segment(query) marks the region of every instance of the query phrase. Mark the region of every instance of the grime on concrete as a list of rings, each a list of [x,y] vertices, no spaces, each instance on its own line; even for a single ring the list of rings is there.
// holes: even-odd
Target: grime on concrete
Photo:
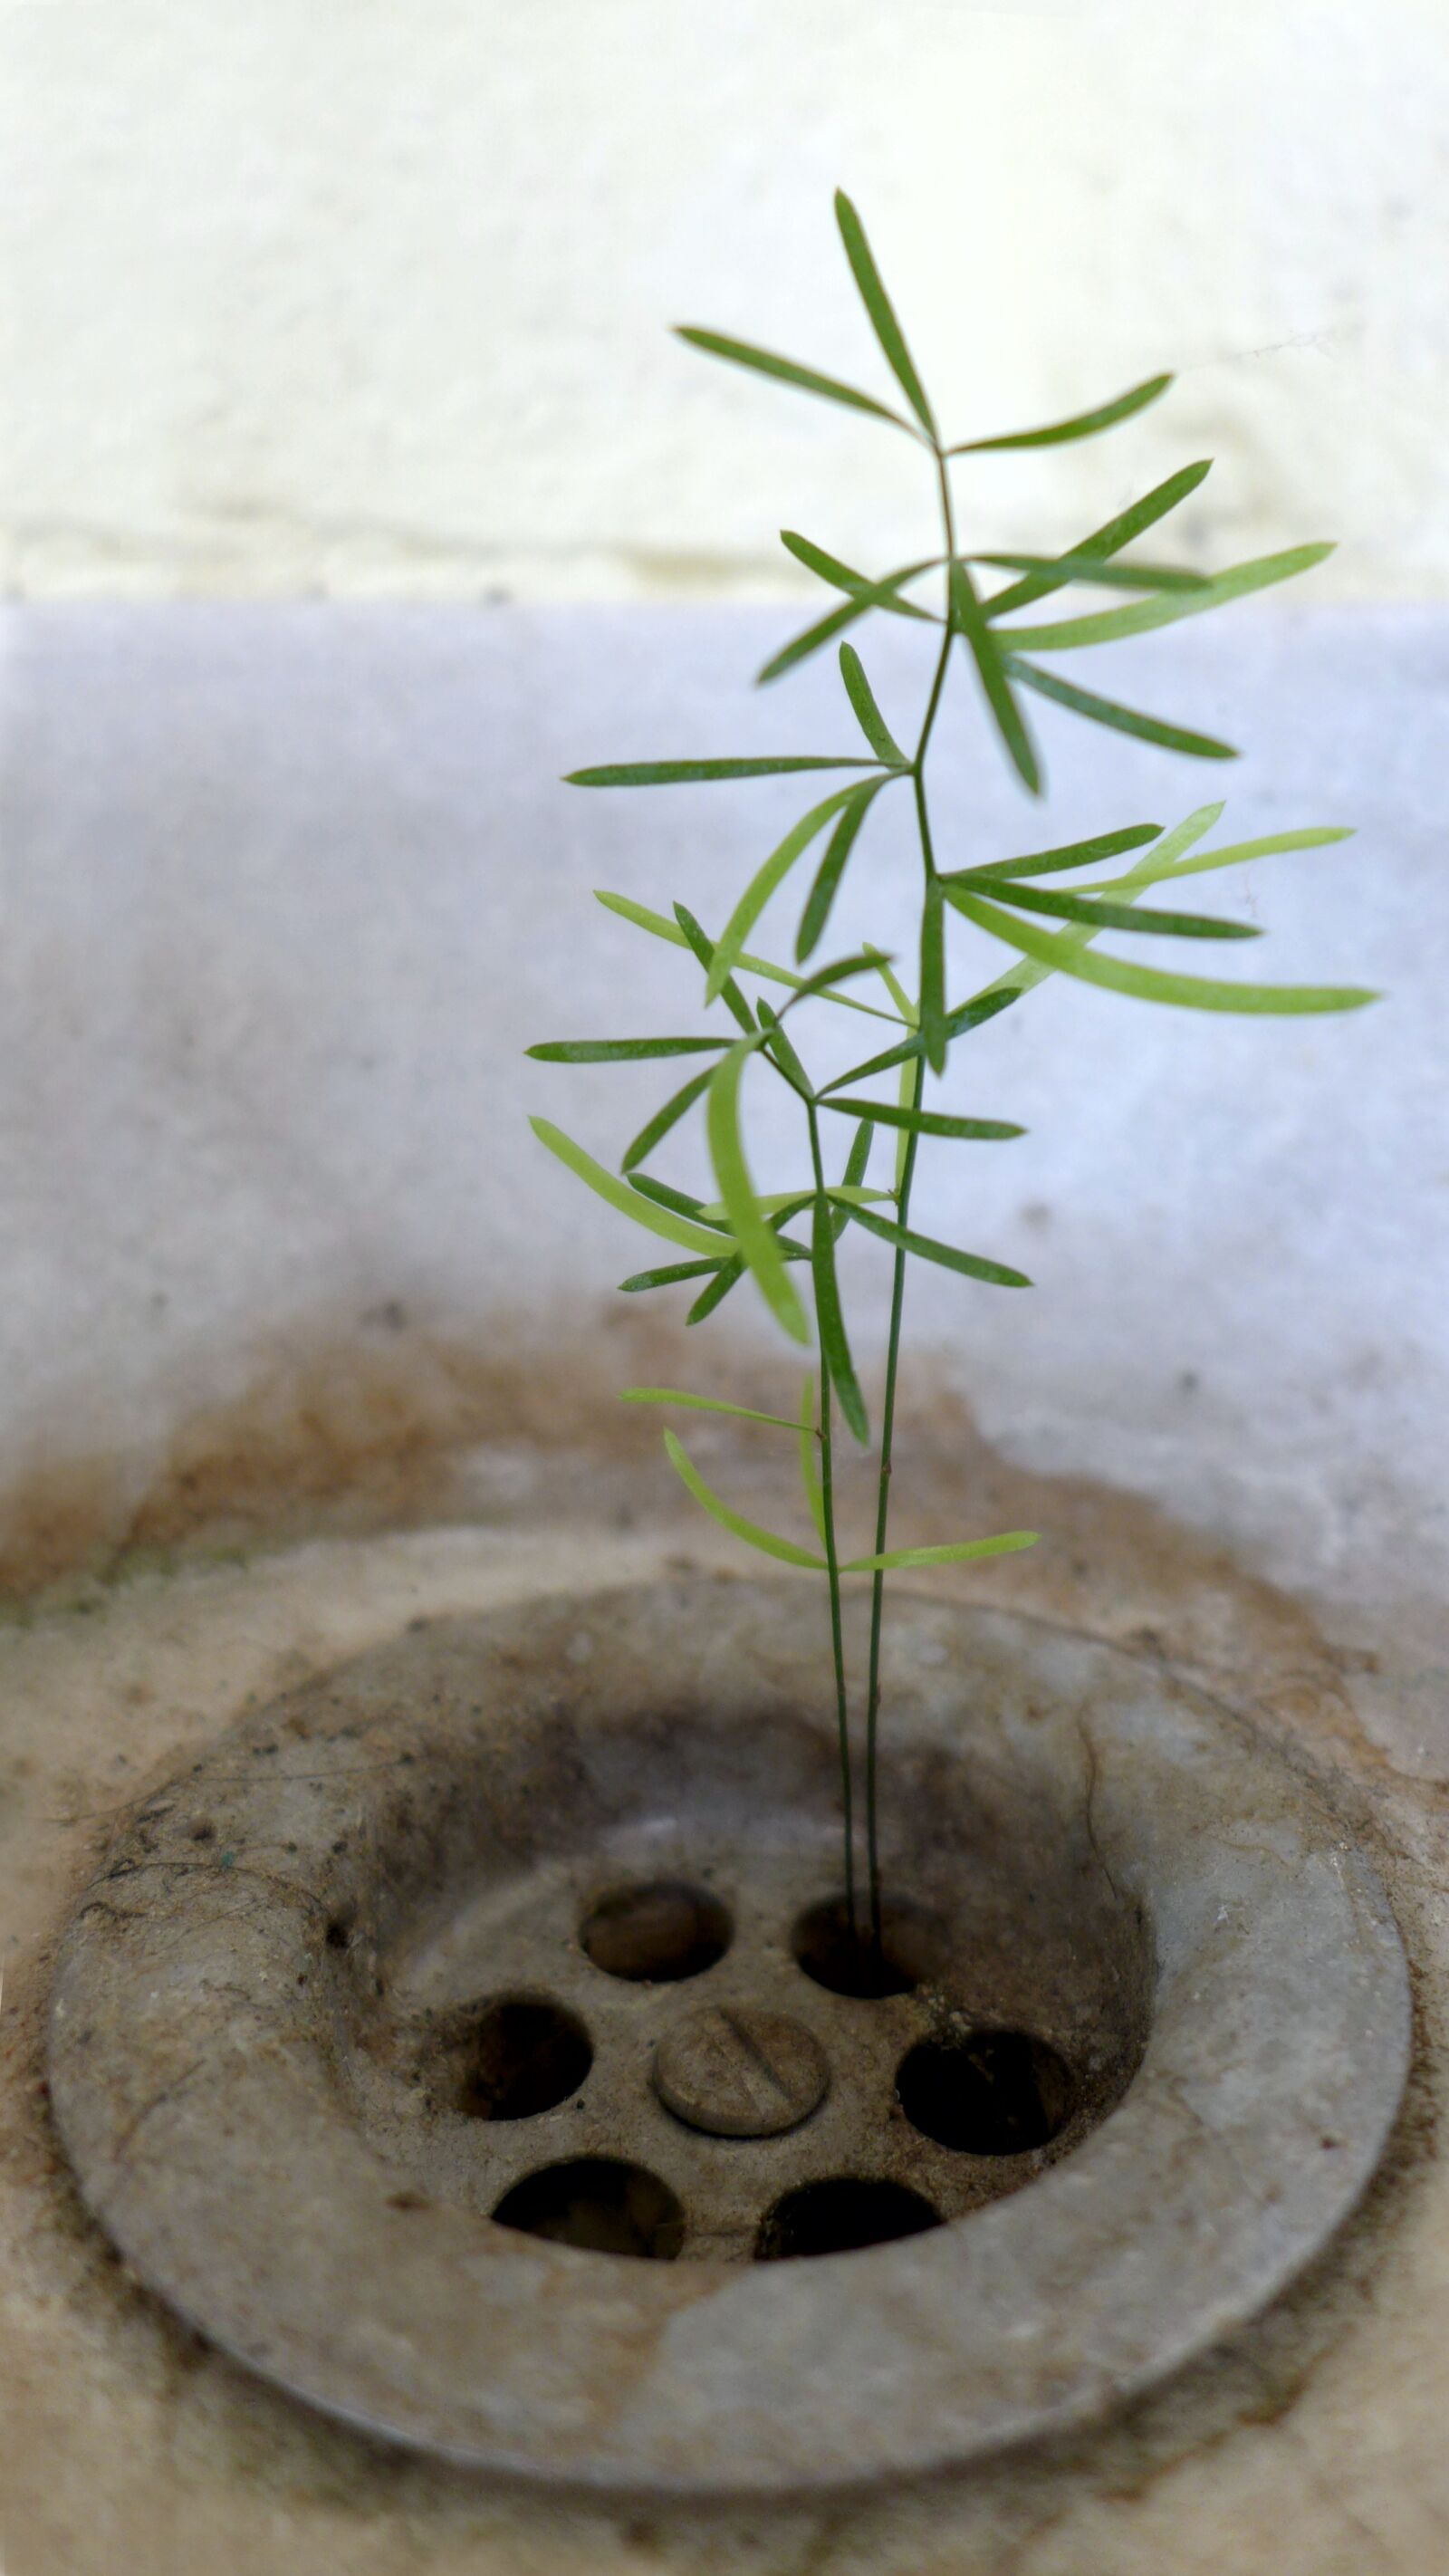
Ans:
[[[1268,2305],[1351,2211],[1380,2158],[1407,2072],[1409,1989],[1396,1929],[1373,1868],[1298,1774],[1201,1693],[1117,1649],[1035,1620],[902,1598],[889,1611],[883,1667],[892,1734],[881,1803],[886,1883],[909,1892],[915,1959],[897,1936],[875,1992],[818,1974],[817,1921],[839,1899],[833,1715],[811,1598],[798,1583],[678,1577],[424,1626],[255,1711],[145,1800],[84,1895],[61,1946],[49,2023],[51,2099],[87,2201],[141,2276],[223,2348],[325,2409],[454,2462],[621,2493],[784,2496],[933,2475],[1101,2418]],[[720,2033],[757,2079],[749,2088],[720,2053]],[[694,2012],[716,2007],[703,2054]]]
[[[1358,2216],[1269,2312],[1107,2428],[977,2470],[967,2486],[851,2506],[779,2509],[766,2525],[747,2509],[610,2511],[489,2486],[376,2446],[283,2399],[176,2325],[115,2261],[73,2197],[45,2111],[39,2029],[60,1923],[136,1805],[230,1721],[424,1618],[487,1610],[557,1588],[560,1562],[590,1586],[658,1579],[680,1555],[678,1529],[650,1511],[656,1473],[542,1444],[451,1463],[452,1496],[471,1493],[475,1524],[316,1541],[229,1565],[194,1561],[89,1591],[84,1619],[56,1606],[1,1638],[11,1716],[3,2196],[13,2257],[3,2295],[16,2376],[5,2481],[11,2554],[19,2568],[101,2570],[122,2560],[233,2571],[337,2563],[377,2576],[417,2565],[454,2573],[681,2570],[892,2576],[1057,2576],[1258,2571],[1268,2515],[1276,2576],[1379,2563],[1429,2575],[1446,2507],[1438,2432],[1449,2324],[1435,2249],[1449,2212],[1435,2149],[1443,1980],[1444,1798],[1432,1783],[1404,1780],[1355,1726],[1353,1673],[1303,1608],[1130,1496],[1024,1476],[993,1458],[958,1419],[912,1477],[924,1513],[960,1483],[1032,1497],[1030,1515],[1065,1535],[1023,1585],[1018,1567],[928,1587],[954,1598],[991,1598],[1129,1642],[1135,1653],[1193,1671],[1321,1786],[1381,1859],[1414,1966],[1421,2043],[1400,2126]],[[728,1551],[691,1532],[691,1558],[726,1565]],[[40,2473],[45,2456],[67,2461],[64,2480]]]

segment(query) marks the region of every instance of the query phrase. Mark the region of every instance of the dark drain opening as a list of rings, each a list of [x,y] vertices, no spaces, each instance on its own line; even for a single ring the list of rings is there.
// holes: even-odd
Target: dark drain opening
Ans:
[[[897,2096],[909,2122],[922,2133],[947,2148],[983,2156],[1011,2156],[1044,2146],[1060,2132],[1074,2104],[1072,2079],[1063,2061],[1048,2044],[1021,2030],[975,2030],[956,2042],[923,2041],[909,2051],[897,2073]]]
[[[514,1998],[497,2000],[484,2011],[474,2029],[466,2053],[457,2107],[467,2115],[485,2120],[508,2121],[533,2117],[557,2106],[578,2090],[592,2066],[593,2050],[584,2026],[571,2014],[549,2001]]]
[[[600,1899],[583,1921],[578,1938],[591,1961],[609,1975],[637,1982],[675,1982],[697,1976],[716,1964],[729,1947],[733,1928],[727,1909],[709,1891],[682,1881],[660,1881],[618,1888]]]
[[[839,2254],[905,2238],[941,2226],[940,2215],[923,2196],[903,2185],[889,2181],[840,2177],[800,2186],[781,2197],[763,2221],[756,2244],[756,2259],[767,2260]]]
[[[641,2166],[611,2159],[579,2158],[546,2167],[524,2178],[504,2195],[493,2213],[495,2221],[529,2234],[583,2250],[619,2256],[663,2260],[676,2259],[682,2246],[685,2221],[681,2205],[665,2184]]]
[[[926,1926],[900,1908],[885,1909],[879,1948],[866,1934],[853,1930],[843,1897],[815,1904],[798,1919],[792,1939],[793,1954],[802,1971],[817,1984],[834,1993],[866,1999],[879,1999],[911,1992],[928,1973]]]

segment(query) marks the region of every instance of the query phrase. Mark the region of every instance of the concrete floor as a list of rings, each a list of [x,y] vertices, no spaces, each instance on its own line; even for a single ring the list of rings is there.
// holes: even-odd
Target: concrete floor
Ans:
[[[680,2571],[810,2576],[1147,2576],[1348,2576],[1382,2568],[1435,2576],[1449,2558],[1449,2482],[1441,2431],[1449,2374],[1449,2165],[1436,2150],[1449,1967],[1444,1890],[1449,1796],[1373,1742],[1355,1713],[1356,1670],[1374,1651],[1328,1644],[1304,1609],[1128,1495],[1030,1475],[996,1461],[961,1421],[943,1452],[915,1451],[909,1527],[923,1532],[965,1485],[980,1509],[1030,1516],[1054,1535],[1033,1557],[971,1570],[970,1592],[1081,1625],[1191,1670],[1321,1773],[1381,1859],[1415,1969],[1418,2060],[1396,2141],[1365,2207],[1307,2280],[1256,2327],[1095,2439],[1008,2462],[964,2485],[827,2511],[766,2514],[611,2512],[485,2487],[371,2445],[275,2397],[176,2326],[112,2257],[77,2205],[47,2120],[39,2046],[49,1948],[117,1813],[242,1708],[395,1631],[409,1618],[693,1563],[729,1565],[730,1542],[668,1516],[653,1458],[541,1448],[460,1455],[437,1477],[436,1524],[217,1554],[202,1544],[111,1581],[82,1580],[11,1620],[0,1640],[6,1726],[4,2075],[0,2111],[6,2443],[0,2469],[6,2576],[86,2576],[115,2568],[388,2576],[417,2567],[471,2576]],[[763,1512],[783,1501],[737,1460],[732,1473]]]
[[[118,1812],[241,1709],[425,1614],[734,1556],[715,1526],[683,1511],[650,1423],[621,1414],[613,1390],[643,1377],[773,1404],[796,1390],[748,1319],[707,1345],[608,1293],[628,1253],[528,1145],[524,1109],[559,1115],[602,1151],[639,1122],[636,1095],[519,1062],[531,1037],[599,1034],[580,979],[596,978],[613,1029],[687,1008],[669,951],[639,959],[587,893],[620,884],[648,903],[700,886],[713,918],[774,807],[638,812],[547,786],[579,758],[795,743],[826,700],[749,702],[739,684],[779,621],[550,613],[69,610],[8,626],[0,1195],[9,1247],[0,1346],[0,1965],[0,2547],[6,2576],[405,2576],[865,2576],[1438,2576],[1449,2563],[1449,2161],[1438,2144],[1449,1976],[1449,1522],[1445,1509],[1445,981],[1439,713],[1449,634],[1439,613],[1209,620],[1171,644],[1172,680],[1113,664],[1124,695],[1277,743],[1271,790],[1246,762],[1231,829],[1357,819],[1363,837],[1249,889],[1267,974],[1369,977],[1394,998],[1337,1030],[1210,1029],[1056,986],[982,1035],[976,1104],[1033,1132],[966,1182],[932,1171],[930,1218],[1034,1273],[1035,1299],[922,1295],[895,1538],[1033,1526],[1039,1549],[941,1579],[947,1592],[1025,1606],[1184,1667],[1314,1767],[1379,1854],[1415,1971],[1419,2053],[1398,2136],[1366,2206],[1311,2276],[1249,2333],[1098,2437],[935,2494],[771,2518],[605,2513],[480,2487],[376,2449],[272,2397],[169,2323],[82,2218],[47,2126],[39,2043],[51,1945]],[[1052,740],[1059,803],[1040,832],[980,767],[969,719],[948,763],[947,802],[971,791],[969,847],[1008,850],[1149,813],[1170,821],[1206,791],[1146,748]],[[750,1445],[703,1429],[700,1463],[761,1519],[792,1508]]]

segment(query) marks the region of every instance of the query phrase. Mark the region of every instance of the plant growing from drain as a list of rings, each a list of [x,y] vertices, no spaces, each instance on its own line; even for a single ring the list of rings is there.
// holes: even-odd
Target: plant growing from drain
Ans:
[[[692,327],[679,336],[717,358],[838,405],[917,443],[934,486],[941,530],[935,552],[880,576],[863,573],[792,530],[784,546],[833,593],[834,605],[771,657],[757,677],[771,683],[831,643],[863,746],[852,751],[634,762],[575,771],[569,783],[590,788],[658,788],[799,773],[852,773],[805,812],[753,873],[725,923],[711,932],[684,902],[668,918],[617,892],[597,899],[644,934],[675,945],[703,971],[703,1004],[723,1006],[734,1033],[569,1041],[532,1047],[534,1058],[579,1066],[710,1056],[652,1115],[609,1171],[547,1119],[532,1120],[541,1142],[611,1206],[685,1257],[625,1278],[630,1295],[691,1283],[690,1325],[714,1312],[748,1274],[784,1334],[813,1353],[797,1419],[678,1389],[628,1388],[626,1401],[720,1412],[794,1437],[814,1545],[753,1523],[707,1483],[673,1430],[663,1434],[670,1459],[695,1501],[751,1549],[825,1578],[834,1671],[849,1934],[862,1939],[855,1860],[854,1773],[841,1595],[848,1579],[871,1580],[863,1777],[870,1938],[878,1951],[883,1927],[877,1787],[884,1586],[891,1572],[994,1556],[1032,1545],[1035,1533],[1014,1531],[893,1550],[888,1543],[907,1264],[925,1260],[993,1290],[1029,1286],[1021,1271],[922,1234],[910,1222],[921,1142],[971,1147],[1019,1137],[1019,1125],[935,1105],[959,1044],[1057,972],[1131,999],[1221,1013],[1294,1016],[1352,1009],[1374,997],[1356,988],[1247,983],[1173,971],[1099,949],[1103,933],[1202,943],[1254,938],[1251,924],[1142,901],[1153,890],[1254,859],[1339,842],[1348,832],[1319,826],[1204,847],[1224,808],[1204,804],[1173,828],[1134,822],[1068,844],[964,865],[934,840],[926,774],[950,671],[965,670],[979,689],[1005,757],[1029,795],[1040,796],[1043,778],[1022,695],[1169,751],[1213,762],[1236,756],[1229,744],[1098,695],[1038,660],[1143,634],[1308,571],[1332,549],[1311,543],[1209,575],[1126,556],[1125,549],[1198,489],[1211,460],[1187,464],[1064,552],[1038,554],[962,545],[952,481],[952,459],[1067,444],[1123,424],[1168,390],[1163,374],[1102,405],[1036,429],[951,443],[943,436],[853,205],[838,194],[835,211],[849,266],[900,401],[889,401],[750,344]],[[894,790],[911,802],[919,854],[919,923],[909,970],[871,943],[814,966],[845,873],[879,799]],[[872,1427],[842,1297],[837,1248],[848,1227],[884,1246],[891,1257],[890,1306],[878,1431],[873,1546],[843,1554],[837,1520],[836,1421],[867,1447]],[[913,748],[903,748],[845,631],[875,614],[928,628],[935,649]],[[764,1076],[780,1084],[798,1111],[803,1169],[788,1189],[758,1189],[742,1134],[743,1086]],[[889,1042],[824,1081],[806,1060],[805,1025],[842,1010],[890,1022]],[[702,1111],[719,1198],[706,1204],[645,1168],[692,1111]],[[751,951],[755,923],[806,852],[822,845],[786,966]],[[1011,966],[960,1001],[948,993],[946,928],[951,915],[1013,952]],[[1042,623],[1020,613],[1075,585],[1136,594],[1128,603]],[[887,1186],[868,1185],[877,1130],[895,1152]],[[1101,868],[1070,891],[1040,880]]]

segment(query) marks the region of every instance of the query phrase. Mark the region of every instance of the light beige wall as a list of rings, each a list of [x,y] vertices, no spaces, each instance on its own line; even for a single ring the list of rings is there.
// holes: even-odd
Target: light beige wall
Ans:
[[[671,318],[708,318],[870,377],[874,361],[832,233],[829,190],[842,180],[860,197],[940,402],[961,435],[1031,420],[1172,364],[1183,380],[1169,409],[1064,465],[984,460],[969,481],[1002,535],[1067,535],[1174,460],[1216,451],[1220,466],[1182,525],[1187,548],[1218,560],[1306,534],[1344,540],[1316,595],[1408,596],[1449,590],[1449,343],[1444,286],[1449,235],[1449,13],[1443,0],[1150,0],[978,7],[950,0],[388,0],[45,0],[3,10],[6,239],[0,504],[13,584],[32,594],[728,595],[794,586],[772,533],[783,518],[873,560],[911,550],[928,501],[904,441],[716,371],[665,338]]]

